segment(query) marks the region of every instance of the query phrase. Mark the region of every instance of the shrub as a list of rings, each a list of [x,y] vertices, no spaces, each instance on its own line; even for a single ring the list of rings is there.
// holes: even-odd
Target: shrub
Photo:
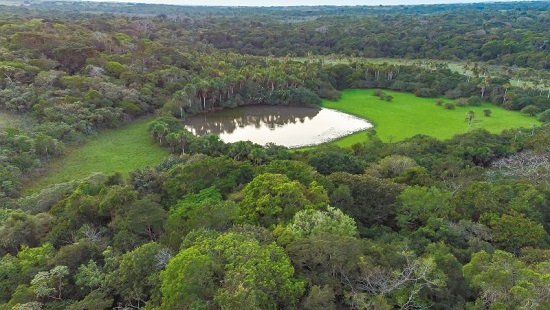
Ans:
[[[445,105],[445,109],[452,110],[456,109],[455,108],[455,104],[451,103],[446,103]]]
[[[537,107],[532,105],[530,105],[521,109],[521,112],[527,114],[529,114],[531,116],[535,116],[541,110]]]
[[[378,89],[374,91],[373,94],[373,95],[378,97],[381,98],[386,94],[382,91],[383,90]]]
[[[431,97],[435,97],[439,94],[438,93],[435,89],[427,88],[421,88],[415,91],[415,95],[418,97],[422,97],[426,98]]]
[[[539,121],[544,122],[550,122],[550,109],[547,109],[539,115]]]
[[[484,110],[483,111],[485,117],[490,117],[492,112],[492,111],[488,109],[486,109]]]
[[[482,99],[477,96],[473,96],[467,99],[467,103],[471,106],[480,106],[482,103]]]
[[[456,100],[456,106],[461,107],[465,107],[467,104],[467,99],[463,98],[460,98]]]

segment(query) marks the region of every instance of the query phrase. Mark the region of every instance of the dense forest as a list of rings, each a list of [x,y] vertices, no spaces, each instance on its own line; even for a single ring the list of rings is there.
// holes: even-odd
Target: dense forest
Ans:
[[[550,5],[549,1],[460,5],[351,7],[241,8],[32,1],[23,6],[0,6],[0,309],[489,309],[550,309],[550,55]],[[543,125],[531,128],[513,128],[496,135],[479,129],[442,141],[422,134],[397,142],[382,142],[371,129],[363,141],[348,148],[325,145],[299,151],[272,144],[263,146],[247,141],[226,144],[215,135],[193,136],[180,122],[188,115],[247,105],[318,106],[322,99],[339,100],[340,91],[351,88],[393,90],[452,100],[455,105],[475,106],[487,102],[540,119]],[[174,154],[157,166],[137,169],[127,175],[94,173],[87,178],[54,185],[34,194],[25,191],[28,181],[46,175],[45,162],[63,156],[66,146],[76,147],[109,128],[120,128],[141,117],[156,115],[145,134]],[[453,69],[445,61],[460,61],[460,69]]]

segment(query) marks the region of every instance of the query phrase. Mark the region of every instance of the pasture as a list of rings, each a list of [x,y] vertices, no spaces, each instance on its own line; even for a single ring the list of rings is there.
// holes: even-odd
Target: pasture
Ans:
[[[419,134],[424,134],[440,139],[448,139],[457,134],[465,133],[474,128],[483,128],[495,134],[509,128],[523,127],[531,128],[533,124],[540,125],[538,119],[514,111],[510,111],[489,103],[484,103],[480,106],[466,106],[462,107],[456,106],[454,110],[446,109],[443,105],[454,101],[442,98],[421,98],[409,93],[387,91],[383,92],[395,98],[390,102],[382,100],[373,95],[374,90],[351,89],[342,92],[341,100],[335,101],[324,100],[322,104],[323,107],[334,109],[367,119],[373,124],[378,136],[385,142],[397,141]],[[367,138],[365,132],[360,132],[340,139],[334,143],[340,146],[350,146]],[[469,126],[465,115],[471,110],[476,114],[473,121]],[[484,116],[484,110],[491,110],[491,117]],[[442,107],[436,105],[437,99],[443,101]]]
[[[28,190],[37,191],[54,184],[75,180],[83,179],[93,173],[100,172],[107,174],[118,172],[125,174],[135,169],[160,164],[165,157],[169,155],[169,151],[155,144],[146,131],[147,125],[152,119],[146,118],[135,121],[124,127],[116,129],[103,131],[82,146],[68,146],[63,157],[50,160],[45,166],[45,176],[36,179],[29,184]]]

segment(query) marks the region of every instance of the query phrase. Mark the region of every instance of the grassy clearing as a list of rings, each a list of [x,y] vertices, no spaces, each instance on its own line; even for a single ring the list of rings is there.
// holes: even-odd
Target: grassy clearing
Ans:
[[[95,172],[102,172],[108,174],[116,172],[127,173],[137,168],[158,165],[170,152],[156,145],[146,132],[147,125],[151,118],[137,120],[125,127],[119,129],[104,131],[83,146],[72,146],[67,148],[65,157],[51,160],[46,166],[46,175],[30,183],[28,187],[29,191],[34,192],[54,184],[84,178]]]
[[[335,109],[367,119],[373,124],[378,136],[384,141],[398,141],[419,134],[424,134],[440,139],[448,139],[457,134],[467,133],[469,124],[465,121],[467,112],[474,111],[476,116],[473,128],[484,128],[491,132],[496,133],[508,128],[524,127],[531,128],[533,124],[541,125],[536,119],[516,112],[506,110],[497,106],[487,103],[477,107],[468,106],[464,107],[457,107],[453,110],[446,109],[442,106],[435,106],[438,99],[430,98],[418,98],[412,94],[387,91],[383,91],[394,97],[392,102],[383,101],[373,95],[373,90],[343,90],[341,99],[335,102],[325,100],[322,105],[327,108]],[[360,132],[341,139],[334,143],[340,146],[348,146],[366,139],[366,132]],[[492,112],[490,117],[485,117],[483,111],[487,109]],[[443,99],[443,104],[453,101]]]

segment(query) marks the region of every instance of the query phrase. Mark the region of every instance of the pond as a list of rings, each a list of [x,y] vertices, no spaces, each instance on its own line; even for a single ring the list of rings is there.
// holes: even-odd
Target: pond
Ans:
[[[216,134],[226,143],[249,140],[255,143],[262,145],[269,143],[286,146],[291,148],[318,144],[329,141],[372,127],[370,123],[363,119],[331,109],[281,106],[247,106],[191,116],[184,121],[185,128],[196,135]]]

